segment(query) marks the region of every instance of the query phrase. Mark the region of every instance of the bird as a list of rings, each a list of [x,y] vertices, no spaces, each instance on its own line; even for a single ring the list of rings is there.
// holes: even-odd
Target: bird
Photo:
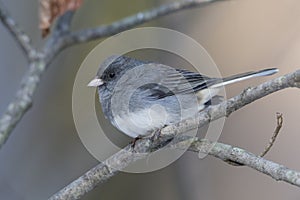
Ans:
[[[98,91],[99,100],[105,117],[111,124],[123,133],[132,138],[138,138],[146,136],[168,125],[174,124],[188,118],[193,117],[211,104],[214,99],[218,99],[216,102],[220,101],[219,94],[223,86],[256,77],[273,75],[278,72],[278,68],[272,68],[238,74],[223,78],[217,78],[211,77],[195,72],[184,69],[174,68],[173,67],[150,61],[146,61],[121,55],[109,57],[101,64],[96,75],[88,84],[89,87],[96,87]]]

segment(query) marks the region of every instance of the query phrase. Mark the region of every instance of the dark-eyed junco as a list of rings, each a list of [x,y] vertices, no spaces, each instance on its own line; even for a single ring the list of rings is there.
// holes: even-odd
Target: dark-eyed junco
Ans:
[[[222,86],[251,78],[255,77],[271,75],[279,71],[276,68],[266,69],[260,71],[243,73],[224,78],[213,78],[194,72],[183,69],[177,69],[164,65],[123,56],[114,56],[105,60],[101,65],[95,78],[87,86],[97,87],[100,101],[105,117],[118,129],[129,136],[134,138],[147,135],[165,126],[196,115],[200,111],[211,102],[213,98],[217,96]]]

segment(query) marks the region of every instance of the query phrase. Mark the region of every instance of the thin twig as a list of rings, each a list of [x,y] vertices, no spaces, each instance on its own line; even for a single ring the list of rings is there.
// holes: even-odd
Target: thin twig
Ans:
[[[277,123],[276,129],[275,130],[267,146],[266,146],[264,151],[260,154],[260,157],[264,157],[270,150],[274,144],[277,137],[279,133],[281,128],[282,128],[283,120],[283,115],[280,113],[276,113]]]
[[[276,129],[275,130],[268,144],[265,148],[264,150],[260,155],[260,157],[264,157],[270,150],[274,144],[276,140],[283,123],[283,118],[281,113],[276,113],[277,123]],[[224,160],[224,161],[233,166],[244,166],[244,164],[242,163],[236,162],[238,161],[228,160]]]
[[[18,25],[15,21],[10,15],[1,0],[0,2],[0,19],[10,32],[21,48],[26,56],[29,60],[33,60],[37,58],[39,55],[37,51],[32,47],[31,41],[29,37],[24,31],[20,29]]]
[[[140,154],[136,154],[127,150],[131,147],[129,146],[113,155],[108,159],[83,175],[52,196],[49,200],[78,199],[91,190],[97,185],[106,181],[119,171],[124,168],[136,160],[144,158],[156,147],[172,138],[192,129],[203,126],[214,120],[224,116],[228,116],[233,112],[243,107],[248,104],[253,102],[274,92],[290,87],[300,87],[300,70],[296,71],[296,72],[282,76],[264,83],[255,87],[249,88],[240,94],[232,98],[221,104],[212,106],[208,109],[202,112],[195,118],[186,120],[177,124],[165,127],[161,131],[161,138],[159,138],[155,145],[151,144],[151,140],[147,138],[136,141],[135,149]],[[266,160],[240,149],[232,147],[232,151],[230,151],[228,146],[222,150],[217,146],[209,145],[206,149],[207,152],[216,152],[210,154],[219,158],[227,162],[238,163],[245,165],[264,173],[278,180],[282,180],[295,185],[300,186],[300,180],[298,176],[299,173],[279,165]],[[253,158],[253,159],[249,161],[245,160],[249,156]],[[281,177],[276,173],[284,173]],[[256,167],[255,162],[259,162]],[[261,167],[267,168],[262,170]],[[238,154],[233,154],[234,151]]]

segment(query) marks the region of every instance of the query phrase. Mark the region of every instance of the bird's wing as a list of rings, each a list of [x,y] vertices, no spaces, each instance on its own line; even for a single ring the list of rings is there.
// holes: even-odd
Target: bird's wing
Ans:
[[[195,93],[212,85],[219,81],[221,79],[207,77],[198,73],[189,71],[184,69],[160,68],[158,76],[158,82],[156,83],[146,84],[139,88],[140,96],[149,100],[155,100],[164,98],[170,96],[174,95],[181,94]]]

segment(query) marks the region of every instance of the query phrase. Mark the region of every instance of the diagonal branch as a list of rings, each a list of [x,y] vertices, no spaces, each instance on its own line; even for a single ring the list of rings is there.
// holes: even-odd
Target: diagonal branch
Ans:
[[[58,52],[65,48],[78,44],[114,35],[121,32],[158,18],[183,10],[190,9],[209,4],[214,2],[221,1],[226,1],[224,0],[183,0],[185,1],[168,3],[152,9],[142,12],[137,13],[133,15],[112,23],[108,25],[104,25],[94,28],[86,29],[73,32],[68,35],[57,40],[57,44],[55,45],[55,49],[51,50],[50,58],[54,57]]]
[[[202,112],[195,118],[186,120],[177,124],[166,127],[161,131],[161,137],[153,144],[149,138],[138,140],[135,146],[135,151],[130,151],[130,146],[126,147],[92,169],[87,172],[83,175],[52,196],[49,200],[78,199],[98,185],[106,181],[113,176],[120,170],[124,168],[136,160],[144,158],[151,152],[155,150],[157,146],[162,146],[176,136],[176,140],[181,137],[180,134],[192,129],[203,126],[214,120],[224,116],[228,116],[233,112],[257,100],[277,91],[291,87],[296,87],[300,88],[300,70],[297,70],[296,72],[282,76],[264,83],[255,87],[249,88],[245,90],[240,94],[218,105],[212,106],[208,109]],[[277,180],[281,180],[300,187],[300,174],[283,166],[264,159],[260,157],[241,149],[220,143],[213,145],[209,142],[201,142],[197,139],[192,139],[188,138],[180,142],[185,142],[184,145],[193,143],[190,150],[204,152],[221,159],[227,162],[228,161],[239,163],[252,168],[272,177]]]
[[[195,7],[203,6],[216,1],[221,1],[219,0],[185,0],[187,1],[168,3],[147,11],[137,13],[137,14],[127,17],[119,21],[117,21],[109,25],[100,26],[100,27],[83,30],[75,32],[70,35],[70,40],[68,41],[69,45],[71,44],[85,42],[93,40],[101,37],[105,37],[110,36],[144,23],[157,18],[186,9],[197,8]]]
[[[32,46],[31,41],[28,35],[21,30],[15,21],[10,15],[6,9],[1,0],[0,2],[0,19],[2,22],[7,28],[13,36],[16,41],[23,51],[26,56],[29,60],[33,60],[38,57],[38,53]]]

